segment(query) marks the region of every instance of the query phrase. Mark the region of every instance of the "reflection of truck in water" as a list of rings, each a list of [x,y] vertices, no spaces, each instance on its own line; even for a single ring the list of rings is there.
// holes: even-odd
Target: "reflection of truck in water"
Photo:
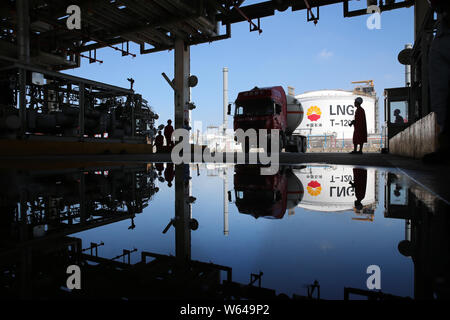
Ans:
[[[235,165],[234,183],[236,206],[240,213],[249,214],[256,218],[261,217],[281,219],[287,210],[294,208],[301,202],[304,192],[303,185],[293,172],[291,168],[286,166],[281,166],[276,174],[272,175],[260,175],[261,166],[255,165]]]
[[[235,103],[234,130],[241,129],[245,131],[249,129],[264,129],[268,130],[268,150],[270,153],[270,148],[271,130],[275,129],[279,130],[279,141],[280,151],[285,150],[291,152],[306,152],[306,137],[298,134],[294,134],[294,130],[299,126],[303,119],[304,112],[301,104],[295,97],[285,94],[284,89],[280,86],[261,88],[256,87],[249,91],[240,92]],[[251,141],[245,142],[242,147],[244,152],[248,152],[251,147],[260,147],[259,140],[256,145],[250,145]],[[231,114],[231,107],[227,112]]]

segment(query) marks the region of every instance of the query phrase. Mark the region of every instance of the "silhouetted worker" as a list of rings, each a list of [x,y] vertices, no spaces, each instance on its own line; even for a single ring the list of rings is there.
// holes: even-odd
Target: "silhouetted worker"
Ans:
[[[165,179],[168,183],[168,187],[170,187],[172,186],[172,182],[174,178],[175,171],[174,170],[174,164],[172,163],[167,163],[166,166],[166,168],[164,172],[164,177]]]
[[[354,126],[354,130],[353,139],[354,149],[350,154],[362,154],[363,144],[367,142],[367,129],[365,113],[364,109],[361,106],[363,100],[361,97],[357,97],[354,102],[356,109],[355,115],[355,119],[349,124]],[[357,146],[360,145],[359,151],[357,151]]]
[[[186,119],[185,118],[183,127],[185,130],[189,130],[187,131],[191,130],[191,127],[189,125],[189,121]]]
[[[162,176],[162,173],[164,169],[164,164],[162,163],[155,163],[155,167],[158,173],[158,176]]]
[[[400,197],[402,188],[401,185],[397,184],[396,185],[394,192],[394,196],[396,197]]]
[[[399,109],[395,109],[394,112],[395,120],[395,124],[404,124],[404,118],[400,115],[401,111]]]
[[[10,106],[14,104],[14,93],[10,86],[9,82],[5,81],[1,81],[3,82],[0,82],[0,105]]]
[[[167,124],[164,129],[164,135],[166,139],[167,146],[173,146],[172,136],[174,129],[172,125],[171,126],[172,121],[169,119],[168,121],[167,119]]]
[[[158,134],[155,139],[155,144],[157,152],[161,152],[163,149],[164,140],[164,136],[163,136],[161,131],[158,131]]]
[[[436,118],[440,129],[439,138],[439,148],[437,152],[425,155],[423,161],[433,163],[447,161],[450,154],[450,74],[450,1],[446,0],[429,0],[432,9],[437,12],[437,18],[438,24],[436,34],[432,42],[429,54],[429,80],[431,109],[436,113]]]
[[[350,183],[353,188],[354,186],[354,189],[356,200],[354,203],[355,207],[355,209],[359,211],[363,209],[363,206],[361,202],[365,197],[366,192],[367,178],[367,171],[366,169],[358,168],[353,168],[353,182]]]

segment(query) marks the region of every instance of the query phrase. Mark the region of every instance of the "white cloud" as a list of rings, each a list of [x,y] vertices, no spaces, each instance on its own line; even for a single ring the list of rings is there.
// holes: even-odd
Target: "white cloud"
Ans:
[[[318,55],[319,58],[324,59],[328,59],[332,57],[334,53],[332,51],[325,49],[323,49]]]

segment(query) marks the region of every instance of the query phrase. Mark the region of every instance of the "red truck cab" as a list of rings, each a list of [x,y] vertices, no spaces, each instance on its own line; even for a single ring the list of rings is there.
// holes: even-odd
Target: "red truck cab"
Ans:
[[[256,87],[249,91],[240,92],[235,102],[234,130],[241,129],[246,130],[252,128],[256,130],[261,129],[265,129],[269,130],[274,129],[278,129],[282,132],[286,131],[287,123],[287,107],[286,96],[284,90],[281,86],[275,86],[273,87],[260,88]]]
[[[240,213],[251,215],[256,218],[261,217],[276,219],[282,219],[286,211],[288,181],[286,175],[280,171],[274,175],[260,175],[260,166],[236,165],[235,168],[234,182],[236,205]]]

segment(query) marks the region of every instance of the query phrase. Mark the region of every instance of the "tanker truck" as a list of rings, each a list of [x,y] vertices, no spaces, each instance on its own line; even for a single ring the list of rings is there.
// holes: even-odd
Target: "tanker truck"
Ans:
[[[280,86],[260,88],[256,87],[249,91],[240,92],[235,102],[234,130],[241,129],[245,131],[249,129],[268,129],[268,147],[270,150],[271,130],[279,129],[279,151],[296,152],[306,152],[306,137],[298,134],[294,134],[295,129],[299,126],[303,119],[304,113],[302,105],[295,97],[285,94],[284,89]],[[250,141],[246,141],[242,145],[243,151],[248,153],[251,147],[255,147],[260,148],[258,140],[257,145],[250,145]],[[231,114],[231,104],[228,107],[228,114]]]
[[[302,183],[293,172],[292,168],[288,166],[281,166],[276,174],[272,175],[260,175],[260,165],[236,165],[234,175],[235,203],[239,212],[243,214],[249,214],[256,218],[262,217],[272,219],[281,219],[287,210],[294,209],[302,200],[304,193],[304,189]]]

